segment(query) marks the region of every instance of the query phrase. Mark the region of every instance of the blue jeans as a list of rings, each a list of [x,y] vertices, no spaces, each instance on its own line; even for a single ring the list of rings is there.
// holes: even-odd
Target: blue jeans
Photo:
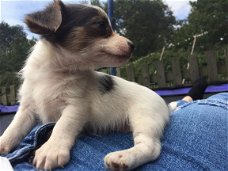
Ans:
[[[169,124],[166,128],[162,143],[163,146],[161,155],[157,160],[144,165],[136,169],[145,171],[154,170],[158,171],[167,170],[171,170],[175,171],[182,170],[200,170],[223,171],[228,170],[228,93],[222,93],[209,97],[208,99],[195,101],[190,103],[180,103],[179,110],[175,111],[171,116],[171,120]],[[103,159],[106,154],[113,151],[120,150],[133,146],[133,136],[129,133],[114,133],[100,136],[90,135],[81,135],[76,141],[75,145],[71,151],[71,161],[63,168],[54,169],[57,171],[69,170],[86,171],[98,171],[105,170]],[[13,166],[15,171],[31,171],[36,170],[31,163],[34,154],[34,150],[46,141],[55,123],[51,123],[49,124],[35,127],[32,131],[14,151],[6,156],[10,161]]]

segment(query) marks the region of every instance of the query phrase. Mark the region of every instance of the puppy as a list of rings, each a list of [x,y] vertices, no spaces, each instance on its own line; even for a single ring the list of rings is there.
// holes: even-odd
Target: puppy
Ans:
[[[25,22],[30,30],[34,33],[41,35],[41,38],[36,44],[32,52],[28,58],[21,72],[23,82],[19,92],[19,96],[20,106],[12,122],[0,138],[0,154],[7,153],[15,147],[26,136],[36,123],[38,117],[44,123],[53,122],[57,122],[50,137],[35,153],[33,164],[39,169],[49,170],[60,166],[64,166],[70,159],[70,150],[74,144],[77,137],[84,129],[97,132],[111,130],[118,130],[126,125],[131,129],[134,139],[134,147],[124,150],[110,153],[104,159],[106,167],[112,170],[130,170],[155,159],[159,156],[161,149],[160,139],[162,135],[165,125],[169,119],[169,112],[165,102],[155,93],[149,89],[132,82],[127,81],[117,77],[94,71],[96,69],[102,67],[109,67],[113,66],[117,67],[127,62],[134,48],[133,43],[128,39],[113,32],[110,22],[105,12],[101,9],[97,7],[89,5],[68,5],[64,4],[60,1],[56,0],[46,8],[44,10],[29,14],[25,18]]]

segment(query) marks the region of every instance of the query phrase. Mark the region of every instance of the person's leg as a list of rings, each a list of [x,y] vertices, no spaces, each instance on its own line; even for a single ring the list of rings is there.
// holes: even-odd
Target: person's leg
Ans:
[[[182,98],[183,101],[188,102],[192,102],[193,100],[191,96],[184,96],[186,97]]]
[[[179,105],[180,106],[183,105],[183,104],[191,102],[195,100],[203,99],[203,96],[205,91],[207,87],[207,81],[205,77],[199,79],[194,82],[192,87],[189,91],[185,97],[180,100],[173,102],[169,103],[169,105],[168,105],[171,112],[175,111]]]
[[[192,87],[189,91],[186,97],[186,100],[189,100],[190,98],[190,102],[196,100],[203,99],[203,96],[208,84],[207,83],[206,77],[203,77],[199,79],[194,82]]]

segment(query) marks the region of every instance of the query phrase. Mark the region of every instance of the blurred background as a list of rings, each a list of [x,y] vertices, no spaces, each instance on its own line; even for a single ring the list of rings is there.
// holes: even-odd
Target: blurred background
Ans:
[[[219,83],[227,83],[228,77],[228,0],[199,0],[195,1],[183,0],[114,0],[113,5],[113,14],[112,23],[117,33],[124,35],[134,42],[136,48],[133,55],[128,64],[117,69],[117,75],[129,80],[137,82],[153,89],[172,88],[190,86],[197,78],[206,76],[210,84]],[[1,0],[0,3],[0,66],[0,87],[4,87],[1,94],[10,91],[10,86],[16,88],[20,84],[16,74],[21,68],[28,55],[31,48],[39,38],[37,35],[30,33],[23,22],[24,15],[37,10],[43,9],[52,0],[32,0],[28,1],[10,0]],[[98,5],[107,12],[108,6],[108,2],[104,0],[61,0],[65,3],[84,3]],[[109,69],[104,68],[100,70],[104,72],[109,72]]]

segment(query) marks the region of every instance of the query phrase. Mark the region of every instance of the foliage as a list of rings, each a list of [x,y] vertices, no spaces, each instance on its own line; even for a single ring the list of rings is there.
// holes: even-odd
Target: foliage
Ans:
[[[180,26],[181,27],[177,29],[175,37],[176,45],[178,41],[182,44],[176,48],[182,47],[186,49],[193,40],[193,35],[199,34],[204,32],[208,32],[204,36],[197,38],[196,46],[196,50],[205,50],[213,48],[216,46],[220,46],[223,44],[227,44],[228,42],[228,1],[226,0],[199,0],[194,2],[190,2],[192,8],[191,12],[188,17],[188,20],[183,21],[179,22]],[[185,42],[181,42],[181,41],[186,40]]]
[[[145,56],[139,59],[129,63],[126,65],[121,67],[120,69],[121,77],[128,79],[126,71],[128,66],[131,65],[133,69],[135,76],[136,82],[140,82],[140,76],[142,79],[142,72],[144,64],[148,65],[148,74],[152,77],[149,79],[153,80],[156,76],[156,66],[155,68],[156,61],[160,60],[160,56],[161,52],[155,52],[157,53],[152,53]],[[189,52],[184,49],[177,49],[171,48],[173,49],[169,49],[165,50],[162,60],[164,66],[165,74],[168,75],[172,72],[172,60],[179,60],[180,64],[180,67],[182,75],[186,80],[190,80],[190,78],[189,71],[187,66],[188,62]],[[228,76],[228,73],[226,72],[225,63],[225,56],[227,52],[226,52],[228,49],[227,45],[224,45],[219,48],[215,50],[214,49],[216,60],[217,60],[218,72],[219,77],[218,78],[220,81],[225,80],[227,80]],[[208,76],[206,57],[206,52],[204,51],[200,51],[195,54],[197,58],[197,60],[199,67],[200,74],[204,76]]]
[[[94,5],[98,6],[102,8],[103,8],[105,7],[101,5],[103,4],[99,1],[101,0],[91,0],[91,4]]]
[[[175,19],[172,13],[166,5],[160,0],[149,1],[149,0],[140,1],[136,0],[116,0],[114,6],[114,12],[116,24],[116,31],[124,35],[134,42],[136,48],[134,54],[136,57],[148,55],[146,54],[159,50],[166,44],[170,42],[173,31],[173,26],[175,23]]]
[[[0,86],[6,84],[10,84],[10,79],[12,82],[14,77],[15,78],[16,77],[14,73],[18,72],[21,68],[28,54],[30,48],[34,45],[35,41],[33,40],[29,40],[26,38],[26,34],[23,32],[23,28],[20,26],[9,26],[7,23],[4,22],[0,23],[0,71],[1,79],[0,77],[1,82]],[[6,79],[8,76],[8,80]],[[11,73],[13,74],[8,74]]]
[[[4,71],[6,72],[1,72],[0,75],[0,87],[9,87],[11,85],[15,85],[17,88],[19,85],[20,81],[18,77],[17,78],[17,73],[15,72]]]

